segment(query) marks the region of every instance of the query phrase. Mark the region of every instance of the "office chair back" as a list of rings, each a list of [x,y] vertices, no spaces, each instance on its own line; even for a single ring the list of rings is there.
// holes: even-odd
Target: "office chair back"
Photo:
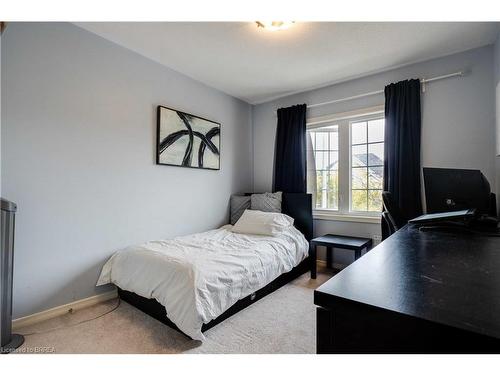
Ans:
[[[496,197],[495,193],[490,193],[490,205],[489,216],[491,216],[496,218],[498,217],[497,210],[497,206]]]
[[[384,240],[390,236],[390,235],[396,231],[396,230],[393,226],[391,220],[387,211],[383,211],[381,217],[381,228],[382,240]]]
[[[407,221],[401,213],[399,208],[395,202],[391,193],[385,190],[382,194],[383,202],[383,206],[384,210],[382,214],[382,235],[383,239],[385,239],[405,225]]]

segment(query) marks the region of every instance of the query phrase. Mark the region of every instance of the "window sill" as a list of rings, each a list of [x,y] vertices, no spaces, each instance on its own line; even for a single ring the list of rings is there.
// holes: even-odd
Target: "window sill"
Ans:
[[[318,220],[334,221],[351,222],[363,223],[380,224],[381,222],[381,216],[379,215],[374,216],[349,214],[344,214],[325,212],[321,212],[315,211],[317,212],[313,212],[313,219]]]

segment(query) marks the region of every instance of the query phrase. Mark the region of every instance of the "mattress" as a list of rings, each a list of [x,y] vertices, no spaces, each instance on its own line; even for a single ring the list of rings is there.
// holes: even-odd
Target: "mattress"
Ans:
[[[122,289],[133,292],[145,298],[154,298],[166,308],[167,316],[181,330],[193,339],[203,340],[204,336],[201,331],[202,325],[216,318],[239,300],[257,291],[284,273],[288,272],[308,256],[308,243],[300,231],[291,226],[278,236],[264,236],[233,233],[229,224],[218,229],[167,240],[152,241],[116,252],[104,265],[97,286],[112,283]]]

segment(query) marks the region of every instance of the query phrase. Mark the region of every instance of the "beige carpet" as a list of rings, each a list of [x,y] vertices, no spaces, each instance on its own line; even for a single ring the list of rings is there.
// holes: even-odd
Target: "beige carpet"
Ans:
[[[124,302],[113,312],[94,320],[75,325],[79,322],[98,316],[116,306],[117,299],[21,329],[19,333],[27,334],[25,342],[21,348],[32,352],[36,348],[48,348],[47,352],[64,353],[315,353],[315,307],[313,303],[313,290],[331,277],[332,273],[322,270],[316,280],[311,280],[307,273],[204,333],[207,339],[203,343],[190,340],[183,335],[152,318]]]

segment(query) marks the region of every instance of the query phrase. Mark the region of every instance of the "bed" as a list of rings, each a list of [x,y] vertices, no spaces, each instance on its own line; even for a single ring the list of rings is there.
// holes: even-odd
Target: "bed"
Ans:
[[[124,300],[142,311],[195,340],[203,340],[205,331],[311,269],[311,258],[309,254],[309,242],[312,236],[311,194],[284,193],[282,199],[282,212],[294,219],[294,225],[278,236],[265,236],[233,233],[230,225],[202,233],[161,241],[151,241],[142,245],[130,247],[114,254],[103,267],[98,285],[113,283],[117,286],[119,295]]]

